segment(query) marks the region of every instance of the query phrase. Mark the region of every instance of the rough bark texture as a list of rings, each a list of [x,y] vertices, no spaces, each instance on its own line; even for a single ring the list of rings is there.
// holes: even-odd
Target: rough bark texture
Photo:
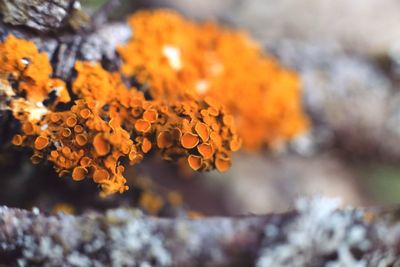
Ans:
[[[52,63],[55,76],[69,81],[72,77],[72,71],[75,61],[79,59],[83,60],[98,61],[104,63],[105,67],[109,69],[116,69],[119,63],[115,50],[116,45],[122,44],[128,40],[131,35],[131,30],[126,24],[120,23],[109,23],[102,26],[95,25],[89,22],[87,15],[82,11],[80,2],[76,0],[63,0],[45,1],[41,0],[17,1],[0,0],[0,8],[3,22],[0,25],[0,39],[4,39],[9,34],[13,34],[18,37],[34,41],[40,50],[47,52]],[[98,13],[95,18],[102,18],[102,13]],[[99,23],[104,22],[101,19]]]
[[[0,5],[2,12],[3,22],[16,26],[23,26],[37,31],[42,33],[49,32],[53,32],[68,27],[72,27],[76,29],[83,27],[88,18],[81,10],[81,5],[79,0],[32,0],[28,1],[22,0],[1,0]]]
[[[12,34],[20,38],[28,39],[34,41],[40,50],[47,52],[52,63],[55,76],[69,81],[72,77],[72,72],[75,61],[79,59],[81,60],[100,61],[109,69],[116,69],[119,64],[119,59],[115,51],[115,47],[127,41],[131,35],[131,30],[126,24],[120,23],[110,23],[90,32],[81,33],[77,32],[73,33],[60,31],[56,36],[50,35],[39,35],[25,28],[15,27],[2,23],[0,25],[0,38],[4,39],[8,34]]]
[[[391,264],[399,264],[400,225],[392,221],[395,211],[383,215],[374,210],[350,209],[339,210],[335,200],[317,198],[312,200],[301,199],[297,202],[295,211],[282,214],[273,214],[262,216],[250,216],[227,218],[219,217],[196,220],[145,217],[139,211],[123,209],[110,210],[104,214],[89,213],[79,216],[42,214],[37,210],[29,211],[0,207],[0,262],[4,264],[18,264],[22,266],[193,266],[366,266],[387,266]]]

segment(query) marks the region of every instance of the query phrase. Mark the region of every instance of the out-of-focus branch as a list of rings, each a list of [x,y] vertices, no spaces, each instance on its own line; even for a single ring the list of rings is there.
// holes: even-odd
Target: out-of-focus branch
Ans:
[[[296,70],[299,74],[303,85],[303,103],[313,122],[312,140],[317,146],[316,152],[327,147],[335,146],[347,155],[364,159],[376,159],[396,162],[400,161],[400,112],[399,107],[400,95],[396,87],[395,80],[375,62],[365,57],[354,54],[348,54],[337,46],[300,41],[289,40],[273,41],[267,44],[267,50],[275,55],[285,65]]]
[[[4,207],[0,208],[0,261],[4,264],[40,265],[49,266],[61,265],[66,266],[254,266],[324,266],[329,263],[339,266],[355,266],[363,263],[373,267],[383,263],[389,264],[398,263],[400,239],[400,225],[392,220],[397,217],[397,211],[381,213],[374,210],[350,209],[339,210],[334,200],[320,199],[306,200],[298,200],[295,211],[282,214],[273,214],[261,216],[220,217],[195,220],[146,217],[137,211],[124,209],[110,210],[104,214],[87,213],[80,216],[62,215],[46,215],[34,210],[32,212]]]

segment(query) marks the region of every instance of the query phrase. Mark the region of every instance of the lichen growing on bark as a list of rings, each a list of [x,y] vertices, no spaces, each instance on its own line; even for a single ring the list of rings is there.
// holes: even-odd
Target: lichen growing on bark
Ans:
[[[22,125],[21,132],[15,135],[12,141],[15,145],[33,148],[32,162],[36,164],[50,160],[59,176],[69,175],[76,181],[90,178],[101,187],[103,195],[126,191],[128,187],[122,173],[124,169],[121,163],[124,157],[131,166],[139,163],[150,150],[158,150],[164,159],[174,161],[186,159],[188,165],[194,170],[213,170],[226,171],[231,165],[231,153],[240,147],[240,139],[237,135],[232,118],[221,105],[207,98],[203,100],[187,96],[180,101],[146,100],[143,93],[134,88],[127,89],[118,72],[111,73],[102,68],[98,63],[76,61],[75,68],[78,75],[72,83],[70,96],[63,81],[50,78],[52,69],[45,53],[39,53],[33,43],[9,36],[0,47],[0,52],[3,52],[3,64],[0,70],[4,77],[2,82],[4,96],[8,98],[9,106],[15,117]],[[28,105],[37,106],[40,110],[28,109]],[[56,82],[63,86],[54,88]],[[64,103],[65,108],[57,104]],[[25,105],[21,108],[21,102]]]

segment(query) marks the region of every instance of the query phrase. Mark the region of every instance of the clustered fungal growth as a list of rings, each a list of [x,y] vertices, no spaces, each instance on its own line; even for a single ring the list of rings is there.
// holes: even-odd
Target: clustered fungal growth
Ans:
[[[52,69],[46,55],[38,51],[33,43],[10,36],[0,45],[0,53],[2,54],[0,71],[2,79],[0,82],[1,96],[6,98],[7,108],[11,109],[15,118],[21,122],[21,131],[14,136],[12,141],[14,145],[33,148],[32,163],[37,164],[43,161],[50,161],[60,176],[69,176],[77,182],[89,177],[101,187],[103,196],[117,192],[121,193],[128,189],[123,172],[122,159],[132,165],[139,163],[151,150],[159,151],[163,159],[176,161],[184,159],[193,170],[213,170],[226,171],[231,165],[231,152],[239,149],[241,142],[236,133],[232,116],[225,111],[224,107],[208,98],[198,99],[188,95],[178,100],[160,99],[146,100],[143,93],[134,88],[127,89],[118,72],[111,73],[102,68],[98,63],[77,61],[75,67],[78,76],[72,81],[70,97],[63,81],[51,78]],[[41,112],[26,107],[30,105],[39,108]],[[59,102],[68,104],[60,108]]]
[[[282,67],[273,59],[262,52],[258,45],[242,32],[233,31],[219,26],[213,23],[197,23],[191,22],[171,11],[160,10],[136,12],[129,20],[129,24],[133,28],[134,34],[130,41],[117,49],[123,60],[122,72],[126,75],[133,77],[141,84],[147,87],[153,99],[183,99],[188,93],[196,99],[202,99],[206,96],[214,98],[232,114],[236,122],[239,134],[243,139],[246,148],[255,149],[278,142],[287,140],[307,130],[308,126],[308,121],[301,108],[301,101],[299,79],[296,74]],[[193,164],[197,158],[192,158]]]

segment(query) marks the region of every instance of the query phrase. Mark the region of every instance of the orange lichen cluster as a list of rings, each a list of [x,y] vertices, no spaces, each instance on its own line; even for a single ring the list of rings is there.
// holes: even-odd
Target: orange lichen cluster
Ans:
[[[132,182],[130,186],[136,189],[140,192],[137,201],[137,205],[145,212],[152,215],[160,215],[165,212],[172,211],[174,212],[180,210],[183,206],[183,199],[181,194],[177,191],[171,191],[166,188],[155,183],[153,179],[145,175],[138,174]]]
[[[103,69],[98,63],[94,63],[77,61],[75,64],[75,70],[77,71],[78,75],[74,81],[72,87],[72,91],[80,98],[95,100],[99,107],[116,100],[118,101],[124,99],[125,96],[129,94],[128,90],[122,82],[118,73],[110,73]]]
[[[89,99],[97,100],[97,109],[101,116],[110,119],[110,123],[118,125],[127,130],[137,147],[140,154],[136,155],[136,160],[142,159],[153,147],[160,151],[165,160],[178,160],[185,157],[190,167],[195,170],[210,170],[215,168],[221,171],[226,171],[230,165],[230,153],[239,149],[241,142],[236,134],[232,117],[226,113],[222,106],[208,98],[197,100],[188,96],[182,101],[146,100],[142,93],[133,88],[129,91],[122,83],[119,76],[107,72],[97,64],[77,62],[78,76],[73,85],[73,91],[80,96]],[[107,96],[108,97],[96,96],[99,94]]]
[[[2,78],[10,82],[11,85],[14,85],[14,94],[18,96],[23,96],[32,103],[44,101],[52,91],[58,96],[58,100],[62,102],[68,102],[70,99],[64,83],[62,80],[50,78],[52,72],[52,68],[49,62],[47,54],[42,52],[39,52],[36,47],[32,42],[14,37],[13,35],[9,35],[4,42],[0,44],[1,57],[0,58],[0,73],[3,73]]]
[[[167,128],[161,129],[157,135],[156,143],[161,150],[164,158],[169,159],[175,159],[182,154],[187,155],[187,161],[190,167],[194,170],[210,170],[215,168],[220,171],[226,171],[230,166],[231,161],[230,156],[231,152],[240,149],[241,141],[234,130],[232,117],[224,111],[222,107],[207,97],[205,100],[196,100],[192,99],[181,102],[175,102],[169,109],[165,109],[163,113],[173,119],[166,124]]]
[[[52,90],[46,90],[33,94],[41,86],[52,84],[50,64],[45,56],[37,51],[32,43],[9,36],[0,47],[0,53],[4,50],[6,57],[10,56],[8,51],[12,48],[19,52],[18,47],[28,47],[27,52],[22,48],[21,57],[26,52],[30,62],[27,67],[40,71],[34,61],[44,65],[45,77],[29,78],[23,69],[14,69],[9,66],[3,67],[0,72],[5,77],[0,82],[1,94],[10,98],[9,108],[13,111],[15,118],[21,122],[21,131],[13,137],[12,144],[19,146],[26,146],[33,149],[32,162],[36,164],[43,161],[51,162],[59,176],[69,176],[77,182],[89,177],[101,187],[103,195],[127,190],[126,180],[123,175],[124,168],[121,163],[123,159],[133,165],[141,161],[145,155],[153,149],[160,152],[164,159],[177,161],[184,158],[193,170],[207,170],[216,169],[223,172],[230,167],[230,154],[240,147],[240,140],[236,134],[232,117],[226,113],[223,107],[207,98],[200,100],[187,96],[180,101],[154,100],[146,100],[143,93],[133,88],[128,89],[123,83],[119,74],[106,71],[98,63],[76,62],[75,67],[78,75],[72,84],[73,101],[60,94],[52,105],[44,105]],[[21,79],[31,83],[24,87],[25,94],[19,94],[19,83],[12,87],[11,82]],[[54,103],[67,102],[72,107],[60,112]],[[31,104],[41,108],[41,113],[16,104],[21,102],[27,105]],[[16,64],[10,62],[15,59],[7,59],[2,63]],[[35,111],[38,115],[32,116]]]
[[[153,189],[149,188],[142,188],[143,190],[140,196],[139,201],[139,205],[143,210],[149,214],[154,215],[158,215],[164,209],[167,207],[175,209],[182,206],[183,202],[181,194],[175,191],[170,191],[166,192],[165,197],[161,192],[157,192]]]
[[[185,98],[188,93],[198,99],[210,96],[226,107],[229,112],[234,115],[238,128],[239,134],[242,138],[246,147],[252,149],[258,148],[262,145],[271,145],[276,142],[287,140],[306,130],[308,126],[308,121],[301,109],[301,101],[299,80],[296,74],[280,66],[274,59],[264,54],[254,41],[241,32],[237,32],[209,23],[198,24],[188,21],[174,12],[163,10],[159,11],[142,11],[135,14],[129,19],[129,23],[133,29],[134,33],[130,41],[125,45],[117,49],[124,62],[121,70],[125,75],[134,76],[139,83],[148,84],[150,94],[155,99],[167,99],[172,100]],[[197,158],[192,158],[192,162],[196,164]]]
[[[96,102],[87,102],[84,100],[78,100],[70,110],[61,112],[50,112],[38,123],[25,122],[22,127],[22,134],[14,136],[13,143],[17,145],[22,144],[33,148],[34,152],[32,158],[32,163],[40,163],[44,158],[53,163],[55,169],[60,176],[69,175],[76,181],[82,180],[86,177],[90,177],[101,186],[103,193],[106,194],[117,192],[122,192],[129,188],[125,185],[126,179],[121,175],[125,168],[120,165],[120,157],[134,158],[137,153],[136,148],[131,140],[128,132],[103,120],[95,110]]]

